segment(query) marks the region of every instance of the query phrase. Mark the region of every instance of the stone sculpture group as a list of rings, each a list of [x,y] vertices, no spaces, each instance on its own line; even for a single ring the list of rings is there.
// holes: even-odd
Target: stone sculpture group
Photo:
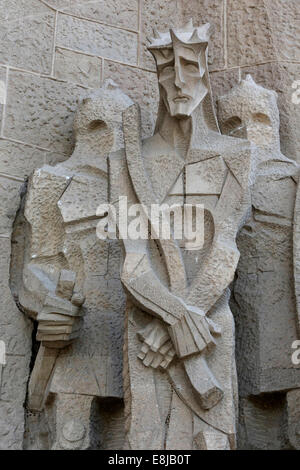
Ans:
[[[290,361],[291,343],[297,339],[299,286],[299,219],[294,214],[299,169],[297,165],[280,153],[279,122],[276,93],[258,86],[249,76],[218,101],[220,129],[215,113],[207,62],[210,25],[194,27],[191,21],[181,28],[162,33],[156,31],[148,46],[156,62],[160,99],[154,135],[142,141],[139,108],[111,80],[81,102],[74,123],[76,145],[71,158],[53,167],[45,165],[31,175],[23,204],[15,223],[12,262],[23,268],[14,271],[13,286],[19,307],[37,322],[37,340],[40,344],[28,386],[27,429],[36,447],[43,447],[41,434],[47,429],[48,449],[112,448],[117,449],[235,449],[238,406],[236,358],[241,375],[239,382],[243,405],[251,395],[272,392],[287,392],[288,412],[288,434],[292,447],[300,447],[297,427],[300,416],[300,374]],[[110,203],[117,210],[119,197],[127,197],[128,206],[139,203],[145,210],[153,204],[204,205],[204,246],[191,250],[172,236],[168,240],[160,236],[146,240],[97,238],[97,223],[107,215],[96,212],[100,204]],[[232,310],[237,324],[237,344],[235,348],[235,325]]]

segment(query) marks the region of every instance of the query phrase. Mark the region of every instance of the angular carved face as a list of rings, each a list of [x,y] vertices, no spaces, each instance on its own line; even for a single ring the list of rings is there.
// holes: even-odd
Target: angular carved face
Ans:
[[[154,52],[157,65],[158,78],[161,96],[170,115],[180,119],[189,117],[198,106],[207,94],[208,90],[204,80],[206,64],[206,57],[207,43],[203,43],[197,46],[187,45],[178,41],[171,47],[160,48]]]

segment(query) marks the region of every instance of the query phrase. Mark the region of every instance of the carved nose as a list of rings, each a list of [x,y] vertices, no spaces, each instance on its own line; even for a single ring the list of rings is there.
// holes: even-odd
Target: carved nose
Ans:
[[[175,67],[175,85],[177,88],[181,88],[183,87],[185,83],[183,78],[181,74],[180,67],[176,66]]]

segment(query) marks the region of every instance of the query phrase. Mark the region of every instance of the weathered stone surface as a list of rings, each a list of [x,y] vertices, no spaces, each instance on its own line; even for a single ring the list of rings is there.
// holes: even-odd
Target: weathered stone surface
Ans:
[[[77,101],[81,96],[85,94],[85,90],[78,86],[66,83],[60,83],[51,79],[43,78],[29,74],[18,72],[11,72],[9,81],[8,100],[4,133],[5,136],[63,153],[69,152],[72,146],[72,130],[73,114],[75,110]]]
[[[210,74],[212,90],[213,97],[215,102],[221,96],[228,92],[232,87],[238,83],[239,79],[239,73],[238,69],[227,70],[218,72],[214,72]],[[217,106],[216,109],[217,111]]]
[[[65,80],[69,82],[76,83],[91,88],[100,86],[102,65],[102,60],[97,57],[86,55],[63,49],[57,48],[55,55],[55,76],[59,79]]]
[[[244,224],[247,212],[250,208],[251,155],[248,143],[221,136],[218,132],[212,109],[212,98],[207,85],[209,78],[205,50],[201,46],[210,36],[209,24],[195,29],[190,21],[181,28],[154,35],[149,48],[157,60],[160,97],[157,125],[154,136],[142,141],[140,117],[137,106],[130,106],[123,114],[125,153],[112,154],[109,161],[111,202],[125,194],[131,203],[141,203],[148,209],[151,204],[165,201],[169,193],[182,197],[182,203],[188,194],[190,204],[202,196],[215,195],[216,205],[209,208],[213,224],[204,218],[206,241],[195,246],[188,255],[190,245],[186,242],[184,251],[172,236],[165,239],[157,232],[157,250],[150,249],[150,244],[143,240],[128,237],[123,240],[125,257],[121,270],[121,279],[126,291],[130,295],[126,310],[124,360],[124,390],[126,425],[126,449],[178,449],[183,444],[186,449],[192,449],[196,440],[201,449],[223,449],[234,448],[236,379],[235,366],[232,361],[234,346],[232,315],[228,306],[229,294],[225,291],[233,279],[238,260],[238,253],[235,240],[239,226]],[[184,183],[173,187],[181,175]],[[166,387],[164,369],[170,382]],[[166,270],[170,279],[166,281],[163,275]],[[199,55],[203,74],[199,73]],[[170,419],[163,420],[168,409]],[[194,272],[187,281],[187,271]],[[160,396],[161,389],[165,389],[165,396]],[[212,323],[207,324],[207,312]],[[194,425],[199,417],[199,427]]]
[[[246,67],[242,69],[242,79],[249,72],[257,83],[267,88],[275,90],[278,94],[278,106],[280,114],[280,134],[282,149],[283,153],[288,157],[299,162],[300,160],[300,138],[298,130],[298,125],[300,117],[300,107],[298,103],[293,102],[293,94],[295,90],[292,86],[294,82],[298,79],[300,71],[300,64],[285,63],[281,62],[251,67]]]
[[[220,217],[236,199],[238,192],[234,178],[246,183],[248,148],[244,147],[235,161],[228,162],[228,154],[242,145],[240,140],[209,143],[199,152],[192,149],[185,163],[184,133],[171,132],[176,153],[170,151],[167,130],[162,139],[152,138],[143,142],[144,170],[132,140],[139,139],[134,118],[127,122],[127,154],[133,168],[129,179],[123,152],[122,111],[133,103],[112,85],[82,106],[74,125],[75,150],[69,159],[73,143],[71,128],[77,99],[86,93],[85,87],[98,87],[104,78],[112,78],[142,109],[142,135],[144,139],[152,135],[157,102],[157,83],[153,58],[146,49],[146,35],[153,37],[152,26],[162,31],[191,18],[200,25],[208,21],[215,26],[208,58],[214,100],[223,96],[250,72],[257,83],[278,92],[279,98],[281,148],[286,156],[300,162],[299,109],[295,91],[299,77],[299,0],[129,0],[110,2],[106,0],[3,0],[0,16],[0,122],[4,110],[4,133],[0,139],[0,285],[2,296],[0,311],[0,339],[6,343],[8,364],[0,367],[0,447],[4,449],[95,448],[121,449],[124,444],[124,402],[118,398],[107,403],[107,396],[122,397],[121,382],[123,329],[126,298],[120,279],[120,261],[123,249],[116,241],[101,241],[94,235],[98,221],[95,212],[98,202],[106,202],[108,185],[114,196],[128,192],[132,201],[159,198],[168,203],[205,203],[205,246],[198,252],[185,250],[185,239],[179,243],[189,285],[194,281],[214,238],[215,228],[212,215]],[[232,303],[236,322],[240,404],[239,449],[280,449],[299,448],[299,367],[291,362],[291,343],[298,338],[296,300],[299,314],[299,203],[293,217],[297,170],[278,153],[279,135],[273,136],[274,124],[279,122],[275,111],[270,112],[268,101],[258,99],[259,92],[235,102],[234,94],[227,102],[228,112],[219,114],[223,133],[248,139],[260,147],[258,175],[251,189],[253,212],[250,222],[241,230],[238,244],[241,255]],[[124,388],[126,409],[125,424],[133,449],[144,446],[176,448],[212,449],[235,447],[232,422],[235,385],[225,381],[235,373],[231,371],[232,348],[229,360],[224,360],[232,343],[232,323],[225,299],[210,311],[210,317],[222,327],[221,335],[213,334],[216,344],[206,364],[221,384],[227,383],[222,405],[203,412],[189,387],[200,385],[192,370],[207,372],[202,362],[192,361],[181,370],[178,365],[189,361],[178,358],[169,334],[178,335],[178,355],[183,354],[184,341],[198,330],[188,325],[184,336],[177,327],[164,328],[161,321],[151,322],[151,305],[147,304],[147,314],[141,311],[148,293],[149,277],[135,284],[141,291],[138,308],[127,303]],[[49,399],[43,411],[36,414],[27,413],[24,445],[24,407],[31,349],[32,322],[16,306],[10,290],[17,301],[22,271],[26,231],[20,210],[11,243],[10,234],[20,198],[26,187],[22,182],[34,169],[54,164],[57,176],[63,166],[75,179],[61,198],[60,216],[51,218],[51,190],[33,207],[36,214],[44,207],[53,223],[45,223],[44,246],[53,239],[53,226],[58,227],[61,238],[54,248],[54,257],[34,259],[40,267],[50,273],[71,268],[86,296],[84,324],[70,333],[70,326],[44,325],[43,333],[73,334],[80,337],[61,352],[57,358]],[[151,265],[160,281],[154,291],[155,302],[166,302],[169,280],[176,295],[184,295],[184,278],[179,260],[166,243],[162,248],[151,241],[149,249]],[[214,162],[203,159],[219,156],[226,152],[226,164],[234,176],[224,190],[231,196],[218,203],[222,171],[206,169]],[[220,269],[219,261],[210,272],[206,264],[209,282],[200,285],[197,306],[211,297],[207,284],[217,287],[227,269]],[[228,426],[233,433],[229,435],[213,430],[197,416],[197,412],[213,424]],[[111,162],[111,181],[107,186],[106,158],[111,149],[120,153]],[[204,115],[212,130],[216,130],[210,105]],[[7,65],[9,69],[7,104],[5,111]],[[152,183],[152,190],[148,192],[144,169]],[[55,10],[59,10],[55,44]],[[223,262],[231,268],[235,261],[229,257]],[[139,275],[145,266],[142,262],[134,274]],[[220,371],[218,354],[223,357],[224,365]],[[271,159],[261,166],[266,151]],[[82,298],[80,293],[74,291],[74,300]],[[286,177],[286,165],[294,170]],[[192,319],[195,312],[189,312],[187,318]],[[137,433],[128,433],[130,425]],[[201,190],[212,194],[197,194]],[[186,162],[187,168],[179,175]]]
[[[295,447],[294,422],[288,424],[285,430],[283,426],[284,419],[293,418],[291,410],[284,416],[283,397],[287,390],[298,389],[300,380],[300,369],[291,358],[292,344],[298,339],[297,311],[299,311],[298,301],[299,271],[297,264],[299,239],[297,208],[295,213],[296,183],[300,167],[293,161],[287,158],[280,152],[279,119],[276,93],[256,84],[249,74],[245,79],[228,93],[219,99],[219,112],[222,128],[233,136],[241,133],[259,148],[255,181],[251,188],[252,212],[245,227],[241,229],[238,239],[238,245],[241,255],[234,286],[231,304],[235,315],[237,330],[236,350],[238,369],[240,397],[246,397],[241,400],[240,427],[241,445],[250,448],[287,448],[287,434]],[[297,399],[292,407],[294,411],[298,408]],[[275,398],[268,403],[268,398],[273,393]],[[293,267],[293,254],[296,261]],[[297,295],[295,300],[295,286]]]
[[[135,68],[107,61],[105,61],[104,68],[104,78],[112,78],[132,100],[142,106],[142,114],[143,132],[144,136],[150,136],[154,129],[155,115],[158,99],[158,92],[157,77],[154,73],[148,72]]]
[[[23,403],[10,402],[0,401],[0,420],[1,424],[0,429],[0,450],[23,450],[24,421],[24,412]]]
[[[59,11],[94,20],[107,23],[115,26],[119,26],[130,29],[137,30],[138,28],[138,0],[124,0],[111,2],[108,0],[98,0],[90,2],[83,0],[48,0],[47,3]]]
[[[51,165],[55,165],[56,164],[61,163],[67,159],[69,155],[67,154],[52,152],[46,152],[45,157],[45,164]]]
[[[179,2],[178,8],[180,12],[180,17],[181,21],[185,20],[186,21],[193,17],[194,24],[202,24],[209,22],[214,28],[214,32],[209,47],[208,63],[210,70],[214,70],[223,69],[225,64],[225,53],[224,49],[225,45],[224,40],[224,26],[223,22],[224,18],[224,0],[183,0]]]
[[[18,310],[16,306],[10,290],[9,282],[11,247],[11,242],[9,238],[5,239],[1,237],[0,242],[0,268],[1,266],[0,284],[2,295],[2,301],[0,323],[0,339],[6,342],[6,353],[15,356],[27,356],[28,361],[29,359],[31,351],[31,334],[32,328],[31,321],[22,313]],[[28,377],[28,371],[25,367],[19,379],[23,380],[24,377]],[[25,394],[25,387],[23,391]]]
[[[0,193],[1,197],[0,218],[0,233],[4,235],[6,234],[10,235],[10,233],[20,202],[20,194],[22,187],[22,182],[0,176]]]
[[[27,178],[33,169],[45,163],[45,159],[50,160],[50,155],[53,158],[52,152],[49,156],[47,152],[28,146],[1,139],[0,142],[0,172],[5,174],[22,178]]]
[[[1,239],[0,240],[0,284],[2,296],[0,315],[0,339],[5,342],[6,350],[6,364],[1,367],[0,374],[0,449],[22,449],[23,444],[24,422],[24,404],[27,392],[26,389],[28,378],[31,353],[31,336],[32,330],[31,323],[17,308],[13,299],[9,286],[10,258],[11,244],[10,239]]]
[[[120,399],[122,395],[122,341],[123,333],[122,316],[125,306],[121,283],[114,271],[120,252],[96,236],[96,228],[99,218],[96,213],[99,204],[107,201],[106,153],[113,147],[118,150],[122,109],[133,102],[109,80],[104,87],[83,100],[75,119],[76,144],[73,154],[66,162],[53,166],[45,165],[34,172],[29,181],[26,202],[15,229],[14,242],[20,244],[20,232],[25,240],[24,258],[18,260],[16,249],[13,258],[21,268],[21,274],[12,269],[13,290],[23,309],[38,320],[37,339],[42,342],[30,377],[27,407],[47,414],[45,420],[56,439],[51,448],[85,448],[90,446],[89,442],[92,426],[90,420],[91,404],[95,397]],[[37,421],[29,418],[27,442],[35,439]],[[85,429],[83,438],[76,436],[81,421]],[[55,395],[54,403],[48,406],[46,402],[49,392]],[[56,411],[63,401],[62,410]],[[123,433],[121,426],[118,432]],[[40,440],[37,446],[43,445]]]
[[[3,108],[4,105],[6,101],[6,93],[7,89],[6,84],[6,70],[4,67],[0,67],[0,126],[2,126]]]
[[[277,59],[285,61],[285,60],[300,61],[300,52],[298,47],[295,47],[295,44],[299,44],[300,39],[299,12],[299,2],[296,0],[265,0],[264,3],[271,27],[273,44],[276,51],[276,55]]]
[[[290,60],[299,61],[300,56],[298,48],[294,46],[300,40],[299,15],[299,5],[297,0],[290,0],[286,1],[282,0],[228,0],[227,5],[228,56],[228,66],[245,65],[251,65],[263,63],[272,60]]]
[[[283,396],[274,394],[263,397],[242,398],[240,401],[240,421],[242,425],[240,432],[238,445],[239,449],[256,450],[282,450],[289,449],[286,433],[285,424],[286,419],[285,412],[285,401]]]
[[[109,59],[116,60],[134,65],[137,61],[137,34],[119,29],[106,26],[80,19],[60,14],[58,19],[57,32],[57,45],[73,49]]]
[[[276,59],[276,52],[274,46],[274,42],[270,20],[267,13],[264,0],[227,0],[227,7],[228,55],[228,65],[231,66],[253,65]]]
[[[288,391],[286,398],[286,409],[288,425],[288,440],[291,447],[295,450],[300,450],[300,427],[299,423],[300,417],[300,388],[294,390]]]
[[[51,73],[52,55],[54,31],[55,12],[38,0],[3,0],[1,6],[0,25],[0,62],[12,66],[23,68],[29,70],[50,74]]]
[[[25,396],[29,370],[29,358],[25,356],[15,355],[7,355],[6,360],[6,364],[3,368],[2,373],[1,396],[1,400],[14,402],[22,405],[25,401]]]
[[[152,37],[153,33],[153,28],[156,27],[159,31],[163,31],[167,28],[177,26],[179,22],[177,16],[173,14],[177,9],[177,0],[170,0],[166,2],[163,0],[141,0],[141,15],[142,19],[141,40],[140,61],[140,65],[145,68],[155,71],[155,66],[153,58],[147,49],[148,42],[147,41],[147,37]]]

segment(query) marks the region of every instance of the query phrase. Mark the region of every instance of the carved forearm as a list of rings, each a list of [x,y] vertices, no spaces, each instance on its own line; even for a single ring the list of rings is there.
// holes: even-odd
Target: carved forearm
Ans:
[[[173,295],[159,280],[151,267],[146,254],[129,253],[126,257],[123,268],[122,275],[122,281],[125,288],[132,296],[134,301],[142,308],[168,325],[172,325],[185,315],[185,307],[181,299]]]
[[[216,301],[222,294],[232,281],[236,270],[240,254],[234,241],[220,241],[218,240],[214,242],[210,255],[199,272],[194,280],[188,295],[188,304],[196,305],[206,313],[212,308]]]
[[[35,318],[42,308],[46,297],[49,292],[55,292],[59,274],[58,269],[55,276],[53,269],[50,276],[48,265],[48,271],[43,265],[36,263],[26,263],[23,269],[22,280],[19,292],[19,303],[29,316],[31,316]]]
[[[182,358],[193,354],[198,353],[215,344],[211,333],[219,333],[217,326],[209,322],[202,311],[194,307],[186,305],[182,299],[173,295],[159,280],[155,275],[145,254],[130,253],[125,260],[122,276],[122,280],[126,290],[130,293],[134,300],[141,308],[162,321],[167,328],[178,357]]]

